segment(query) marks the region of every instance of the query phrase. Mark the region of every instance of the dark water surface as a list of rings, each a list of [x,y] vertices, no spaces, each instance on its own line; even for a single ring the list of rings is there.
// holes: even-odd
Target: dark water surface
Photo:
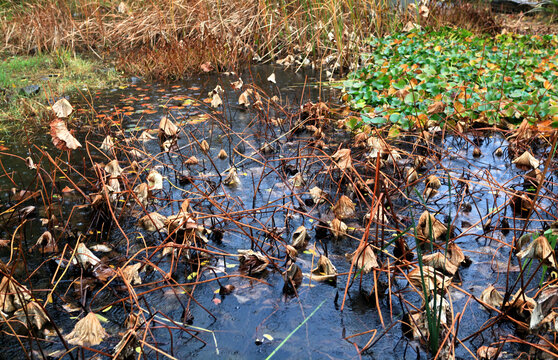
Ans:
[[[290,126],[263,125],[261,112],[241,109],[237,104],[239,92],[231,89],[229,83],[237,79],[233,76],[204,75],[186,81],[169,84],[139,83],[94,94],[90,97],[99,122],[105,115],[114,119],[113,135],[121,128],[120,140],[138,135],[145,129],[157,129],[161,116],[168,115],[183,127],[177,150],[170,154],[162,152],[157,139],[140,144],[139,148],[152,156],[148,168],[158,170],[165,178],[164,189],[147,208],[165,215],[177,214],[181,201],[190,197],[194,210],[208,215],[200,220],[207,228],[215,226],[225,231],[221,244],[210,240],[211,249],[233,254],[239,249],[249,249],[253,242],[238,226],[222,220],[214,205],[202,199],[194,184],[179,185],[177,173],[187,172],[198,180],[202,174],[218,184],[219,176],[233,164],[237,165],[241,184],[234,188],[217,186],[213,194],[220,205],[237,214],[236,221],[254,227],[251,236],[263,242],[266,235],[255,229],[277,227],[286,241],[299,225],[306,225],[311,237],[307,252],[300,252],[297,262],[305,275],[296,297],[284,295],[282,274],[271,267],[260,279],[269,284],[234,276],[221,280],[222,285],[233,284],[236,289],[226,297],[215,293],[220,287],[215,281],[195,286],[193,297],[217,318],[192,302],[190,309],[194,319],[192,326],[184,326],[208,343],[204,345],[186,332],[157,325],[181,324],[184,308],[190,299],[181,287],[167,287],[143,295],[139,304],[158,324],[152,325],[152,336],[157,339],[157,347],[178,359],[194,358],[265,359],[307,317],[322,304],[314,314],[273,356],[278,359],[346,359],[359,358],[353,342],[361,348],[374,336],[374,345],[361,356],[368,358],[388,359],[417,358],[419,344],[403,338],[399,321],[407,310],[399,300],[400,295],[419,308],[421,301],[402,276],[379,276],[379,280],[391,283],[391,299],[387,292],[379,296],[381,318],[374,299],[359,293],[357,280],[349,290],[344,310],[340,310],[347,277],[341,275],[336,285],[310,281],[308,274],[317,261],[313,248],[320,254],[325,244],[330,259],[340,273],[348,273],[350,265],[344,255],[355,250],[358,240],[348,239],[336,241],[329,237],[319,240],[315,239],[316,219],[329,216],[328,206],[317,207],[309,216],[302,216],[280,160],[302,170],[307,182],[305,190],[317,185],[335,195],[337,191],[322,163],[308,156],[308,134],[281,137]],[[502,242],[487,239],[479,219],[494,211],[492,225],[506,218],[513,219],[505,190],[521,186],[523,172],[511,166],[509,159],[495,157],[496,148],[507,148],[506,140],[495,134],[474,136],[468,141],[448,136],[438,144],[440,162],[430,165],[430,172],[438,175],[442,182],[439,193],[429,204],[430,211],[452,216],[459,231],[468,231],[455,241],[472,260],[471,266],[461,269],[453,281],[466,292],[478,297],[489,284],[505,286],[509,249],[513,231],[506,236],[496,229],[489,234]],[[162,237],[139,228],[136,221],[142,214],[121,217],[120,225],[131,243],[127,241],[118,228],[90,228],[95,212],[89,207],[73,208],[85,202],[75,191],[53,198],[53,205],[65,219],[72,217],[67,243],[74,247],[79,232],[86,235],[88,247],[100,243],[110,244],[115,250],[109,253],[94,253],[109,264],[122,264],[125,254],[142,257],[141,248],[159,245]],[[319,88],[315,73],[296,73],[260,65],[242,76],[245,84],[254,83],[270,96],[278,95],[286,110],[317,99],[337,101],[339,93]],[[27,269],[19,269],[14,276],[36,292],[36,297],[45,301],[54,267],[44,263],[50,256],[27,251],[46,228],[38,220],[45,216],[45,202],[39,197],[28,203],[38,208],[20,231],[26,253]],[[97,292],[101,285],[91,291],[95,296],[89,306],[108,320],[102,324],[110,335],[98,348],[108,353],[119,340],[131,306],[106,306],[117,299],[118,290]],[[29,169],[21,159],[2,154],[2,165],[13,181],[6,176],[0,179],[3,211],[15,203],[10,188],[33,189],[40,184],[36,170]],[[463,312],[458,337],[464,338],[478,330],[492,315],[463,292],[451,287],[448,296],[455,314]],[[77,171],[92,174],[90,155],[96,163],[111,160],[96,149],[104,137],[94,126],[76,128],[76,137],[84,145],[89,141],[89,155],[83,148],[72,153],[70,161]],[[55,156],[61,152],[52,147],[49,134],[35,137],[31,145],[20,139],[5,139],[6,150],[23,158],[30,154],[47,169],[53,169],[37,149],[45,149]],[[80,313],[64,311],[62,298],[76,272],[61,281],[59,295],[46,309],[65,335],[71,331]],[[227,103],[221,123],[205,118],[208,108],[191,100],[204,98],[219,83],[224,88],[223,102]],[[214,257],[206,262],[208,267],[199,280],[226,275],[239,275],[238,261],[233,258]],[[480,337],[470,339],[464,344],[472,351],[514,331],[512,324],[502,323]],[[401,197],[394,200],[407,224],[424,210]],[[22,349],[12,336],[0,335],[9,347],[0,357],[22,358]],[[349,139],[344,131],[332,129],[329,154]],[[55,173],[58,191],[68,184],[68,177],[88,187],[74,171],[65,174]],[[192,270],[181,261],[176,274],[177,283],[187,283]],[[64,348],[55,336],[41,344],[47,354]],[[171,257],[158,254],[151,259],[165,272],[171,268]],[[254,154],[254,150],[280,137],[274,145],[278,151],[269,155]],[[11,220],[1,227],[0,238],[10,239],[17,225]],[[348,221],[349,231],[358,239],[362,236],[362,220]],[[143,284],[161,280],[161,274],[155,270],[141,273]],[[469,192],[447,181],[448,174],[453,178],[469,179]],[[460,197],[475,204],[470,212],[456,213]],[[361,283],[366,295],[373,287],[373,274],[368,274]],[[204,139],[210,144],[210,156],[203,156],[197,144]],[[194,154],[201,162],[187,170],[183,161]],[[0,260],[5,263],[10,259],[10,247],[0,249]],[[480,158],[473,158],[471,141],[476,142],[483,154]],[[212,190],[206,181],[194,180],[198,189]],[[471,357],[461,345],[456,352],[462,359]],[[230,157],[222,161],[215,157],[222,148]],[[270,250],[280,267],[285,258]],[[135,293],[150,290],[150,285],[138,285]],[[277,85],[265,80],[275,70]],[[156,358],[157,353],[145,347],[147,358]],[[279,111],[271,110],[271,117],[286,118]],[[234,148],[257,162],[235,154]],[[506,345],[505,349],[515,353],[519,348]],[[368,210],[360,203],[358,211],[363,214]],[[387,230],[384,235],[388,240],[394,233]],[[422,193],[425,184],[418,184],[417,191]],[[46,184],[45,190],[52,191],[52,184]],[[555,209],[546,199],[551,214]],[[255,214],[252,208],[263,208]],[[154,345],[153,337],[146,340]]]

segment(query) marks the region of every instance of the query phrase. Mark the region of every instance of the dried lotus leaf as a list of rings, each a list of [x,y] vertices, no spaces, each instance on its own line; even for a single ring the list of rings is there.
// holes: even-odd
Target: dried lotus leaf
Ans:
[[[530,168],[535,169],[539,167],[540,163],[540,161],[533,157],[530,152],[526,151],[523,154],[513,160],[512,163],[516,164],[519,168]]]

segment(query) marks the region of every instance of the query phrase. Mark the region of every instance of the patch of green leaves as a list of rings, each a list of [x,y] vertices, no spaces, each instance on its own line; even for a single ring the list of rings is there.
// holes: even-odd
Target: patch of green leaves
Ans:
[[[363,55],[367,65],[352,73],[344,83],[344,87],[354,108],[365,114],[362,118],[363,122],[380,125],[393,123],[407,129],[411,128],[420,121],[434,120],[440,122],[450,119],[481,119],[493,125],[503,120],[515,123],[527,119],[531,122],[550,120],[557,121],[558,105],[558,36],[519,36],[510,34],[500,35],[493,38],[475,36],[464,30],[443,29],[439,31],[415,31],[408,33],[401,33],[371,40],[372,53]],[[435,103],[444,104],[443,111],[428,110]]]

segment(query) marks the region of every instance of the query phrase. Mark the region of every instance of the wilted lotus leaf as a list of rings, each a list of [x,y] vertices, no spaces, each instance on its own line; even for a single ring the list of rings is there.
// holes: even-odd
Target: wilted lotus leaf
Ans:
[[[150,190],[162,190],[163,188],[163,178],[161,174],[155,170],[151,170],[148,175],[147,178],[149,189]]]
[[[49,253],[52,252],[58,252],[58,249],[57,244],[54,238],[50,232],[49,231],[45,231],[38,239],[35,246],[40,248],[42,250],[41,251]]]
[[[150,140],[152,140],[156,138],[152,135],[146,130],[145,132],[144,130],[138,138],[139,141],[143,142],[147,142]],[[163,132],[164,133],[165,133],[164,129]],[[170,130],[169,131],[170,133]]]
[[[200,149],[204,152],[208,152],[210,148],[210,147],[207,141],[206,140],[202,140],[200,144]]]
[[[255,252],[252,250],[238,250],[239,255],[240,269],[247,272],[251,274],[255,274],[263,272],[266,268],[270,261],[263,255],[259,252]]]
[[[112,268],[106,264],[102,263],[100,263],[94,267],[92,271],[92,272],[95,277],[96,278],[102,282],[105,282],[114,277],[117,275],[116,271]]]
[[[410,339],[415,340],[428,339],[429,335],[428,327],[424,311],[412,311],[405,314],[401,320],[402,326],[402,330],[405,336]]]
[[[276,80],[275,73],[272,73],[267,79],[267,81],[271,82],[275,84],[276,84]]]
[[[177,139],[171,139],[164,141],[162,145],[162,150],[165,152],[169,152],[174,149],[177,150],[178,148],[178,144],[176,140]]]
[[[159,126],[159,136],[163,138],[166,137],[174,137],[178,134],[179,129],[172,121],[165,116],[163,116],[160,121]]]
[[[437,176],[433,175],[430,175],[426,178],[425,185],[427,188],[438,189],[441,187],[441,182]]]
[[[451,262],[449,258],[445,255],[439,252],[423,256],[423,263],[434,268],[435,269],[446,273],[452,275],[456,273],[458,269],[458,265]]]
[[[24,286],[16,282],[16,281],[5,276],[0,282],[0,311],[7,312],[11,312],[16,310],[22,308],[27,301],[31,299],[30,291]]]
[[[537,302],[530,319],[530,329],[532,330],[537,329],[544,325],[550,326],[553,332],[558,332],[558,324],[557,320],[558,316],[557,310],[558,306],[558,286],[549,286],[542,291],[538,297]]]
[[[136,348],[138,348],[138,344],[136,332],[133,328],[128,330],[124,334],[121,339],[113,349],[113,359],[120,360],[131,359],[135,357],[136,353]]]
[[[45,326],[45,324],[49,323],[49,319],[47,315],[41,306],[35,301],[29,301],[25,306],[25,310],[22,308],[18,310],[14,313],[18,320],[25,324],[29,323],[37,329],[40,330]]]
[[[286,271],[282,273],[285,283],[283,289],[283,291],[289,294],[296,293],[296,288],[298,288],[302,282],[303,275],[302,271],[298,265],[293,262]]]
[[[311,197],[315,204],[319,204],[325,201],[325,199],[327,195],[323,190],[316,186],[309,190],[309,192]]]
[[[143,216],[139,221],[140,226],[147,231],[154,232],[160,230],[165,230],[165,225],[166,217],[156,212],[153,212],[148,215]]]
[[[418,223],[417,230],[416,228],[418,238],[422,241],[433,240],[437,240],[442,236],[446,234],[447,230],[446,226],[427,211],[424,211],[420,217]]]
[[[117,177],[121,175],[122,173],[122,169],[119,165],[118,159],[117,161],[116,159],[111,161],[105,166],[104,170],[112,177]]]
[[[349,197],[342,195],[337,202],[332,208],[332,209],[337,219],[345,219],[353,217],[355,214],[355,205]]]
[[[238,81],[234,82],[231,83],[232,88],[235,90],[240,90],[242,88],[243,84],[243,80],[240,78],[239,77]]]
[[[28,168],[31,169],[36,169],[36,165],[34,163],[33,159],[31,157],[27,157],[26,159],[25,157],[25,162]]]
[[[499,349],[496,347],[482,346],[477,349],[477,355],[480,360],[494,360],[496,359],[496,355],[499,353]]]
[[[58,118],[50,123],[50,133],[54,146],[61,150],[69,151],[70,150],[74,150],[81,146],[81,145],[70,132],[63,121]]]
[[[219,159],[223,160],[227,158],[228,156],[228,155],[224,149],[221,149],[217,156]]]
[[[480,297],[480,300],[485,303],[493,307],[498,309],[502,307],[503,301],[503,297],[500,292],[496,289],[495,289],[493,285],[490,285],[483,291]]]
[[[430,313],[434,315],[438,321],[442,324],[448,324],[447,320],[451,317],[450,305],[448,301],[442,296],[438,294],[436,294],[430,298],[428,305],[430,309]],[[437,318],[439,314],[439,319]]]
[[[310,237],[307,232],[307,229],[302,225],[295,230],[295,231],[292,236],[292,238],[291,245],[296,249],[304,249],[308,243],[309,237]]]
[[[289,258],[293,260],[293,261],[296,260],[298,253],[298,252],[294,247],[290,245],[286,245],[286,253],[288,257]]]
[[[69,101],[64,98],[62,98],[57,101],[56,101],[52,107],[52,109],[58,118],[63,118],[67,117],[73,112],[73,108]]]
[[[212,96],[211,102],[211,106],[214,108],[216,108],[223,104],[220,96],[216,91]]]
[[[149,188],[148,184],[144,183],[141,183],[135,187],[133,191],[137,198],[138,203],[144,206],[148,205],[147,204],[147,201],[149,197]]]
[[[515,164],[516,164],[517,167],[524,169],[530,168],[534,169],[539,167],[540,163],[540,161],[533,157],[530,152],[526,151],[522,154],[522,155],[516,158],[511,162]]]
[[[200,162],[199,161],[195,156],[192,156],[188,158],[185,162],[185,164],[189,166],[192,165],[196,165]]]
[[[384,206],[380,204],[376,209],[372,217],[372,221],[376,223],[381,223],[385,224],[389,221],[388,220]],[[371,215],[369,211],[365,216],[364,219],[365,222],[369,222],[370,218]]]
[[[531,242],[524,250],[520,251],[517,255],[520,259],[530,258],[539,260],[545,265],[556,269],[556,262],[554,252],[550,245],[548,241],[544,236],[540,236]]]
[[[293,187],[298,188],[304,187],[305,185],[305,181],[302,174],[299,172],[289,179],[289,180]]]
[[[347,260],[354,264],[355,268],[362,271],[362,274],[366,274],[370,272],[374,268],[379,268],[376,256],[370,244],[366,244],[351,254],[345,254]]]
[[[165,225],[170,233],[172,233],[178,230],[197,230],[198,227],[194,219],[187,215],[181,212],[181,213],[169,216],[165,221]]]
[[[387,156],[386,161],[388,164],[393,164],[400,160],[401,158],[401,154],[395,149],[391,149],[391,150],[387,152]]]
[[[335,239],[339,239],[344,237],[346,234],[348,228],[346,224],[342,221],[336,218],[335,218],[328,224],[330,225],[330,229]]]
[[[520,319],[525,320],[530,319],[531,315],[537,304],[537,303],[533,298],[526,296],[523,290],[519,289],[513,296],[512,299],[507,302],[504,306],[506,308],[510,308],[514,310],[516,314]]]
[[[539,169],[538,168],[530,171],[526,174],[525,175],[525,187],[528,188],[533,187],[531,188],[536,188],[544,182],[544,176],[543,172]]]
[[[96,315],[92,311],[83,318],[77,322],[73,330],[65,337],[69,344],[89,347],[98,345],[102,342],[103,338],[107,336],[107,335]]]
[[[132,285],[138,285],[142,283],[141,277],[139,275],[139,269],[141,268],[142,264],[138,262],[138,263],[131,265],[129,265],[125,267],[121,270],[123,279],[128,283]]]
[[[442,113],[445,109],[446,106],[444,102],[440,101],[437,101],[428,106],[427,110],[427,114],[430,115]]]
[[[332,160],[336,161],[336,165],[339,169],[343,170],[352,169],[352,165],[351,150],[349,149],[339,149],[336,153],[332,155]]]
[[[228,175],[223,179],[223,184],[230,187],[234,187],[239,185],[240,184],[240,180],[238,176],[235,168],[231,168],[229,171]]]
[[[113,138],[109,135],[107,135],[100,146],[101,150],[108,152],[112,151],[114,148],[114,143]]]
[[[335,282],[338,273],[336,268],[326,256],[321,255],[318,261],[316,268],[312,269],[311,274],[311,279],[318,281],[331,281]]]
[[[238,104],[247,107],[251,104],[250,103],[249,97],[253,92],[253,90],[252,89],[248,89],[242,93],[239,97]]]
[[[447,250],[450,261],[457,266],[461,265],[463,263],[467,260],[461,249],[453,242],[451,243],[450,243]]]
[[[90,266],[94,267],[101,262],[99,258],[94,255],[86,246],[85,244],[80,242],[77,247],[76,254],[76,259],[79,264],[83,267],[86,268],[90,265]]]
[[[428,18],[429,14],[429,8],[425,5],[424,4],[419,7],[419,15],[424,18]]]
[[[410,283],[418,289],[429,292],[436,290],[445,289],[451,284],[451,278],[444,276],[441,272],[437,271],[431,266],[422,266],[422,276],[421,273],[421,269],[418,267],[409,272],[408,276]],[[423,277],[424,279],[424,285],[426,289],[423,288]]]
[[[410,185],[412,183],[416,182],[418,179],[418,173],[414,167],[409,167],[408,169],[407,167],[406,177],[406,181],[407,185]]]

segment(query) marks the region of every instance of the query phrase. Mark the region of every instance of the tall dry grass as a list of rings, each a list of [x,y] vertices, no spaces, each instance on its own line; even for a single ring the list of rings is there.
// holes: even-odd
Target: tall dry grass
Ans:
[[[101,57],[113,57],[118,59],[117,63],[126,69],[148,73],[158,77],[165,76],[159,60],[177,59],[169,66],[172,77],[198,69],[200,64],[210,61],[215,66],[229,67],[253,57],[274,58],[288,54],[299,54],[299,58],[324,59],[337,63],[338,68],[342,68],[354,61],[365,38],[392,30],[395,18],[394,8],[389,6],[388,0],[293,0],[218,0],[131,0],[127,2],[92,0],[60,0],[56,1],[28,0],[22,4],[3,7],[0,26],[1,51],[18,54],[50,51],[60,48],[94,53]]]

